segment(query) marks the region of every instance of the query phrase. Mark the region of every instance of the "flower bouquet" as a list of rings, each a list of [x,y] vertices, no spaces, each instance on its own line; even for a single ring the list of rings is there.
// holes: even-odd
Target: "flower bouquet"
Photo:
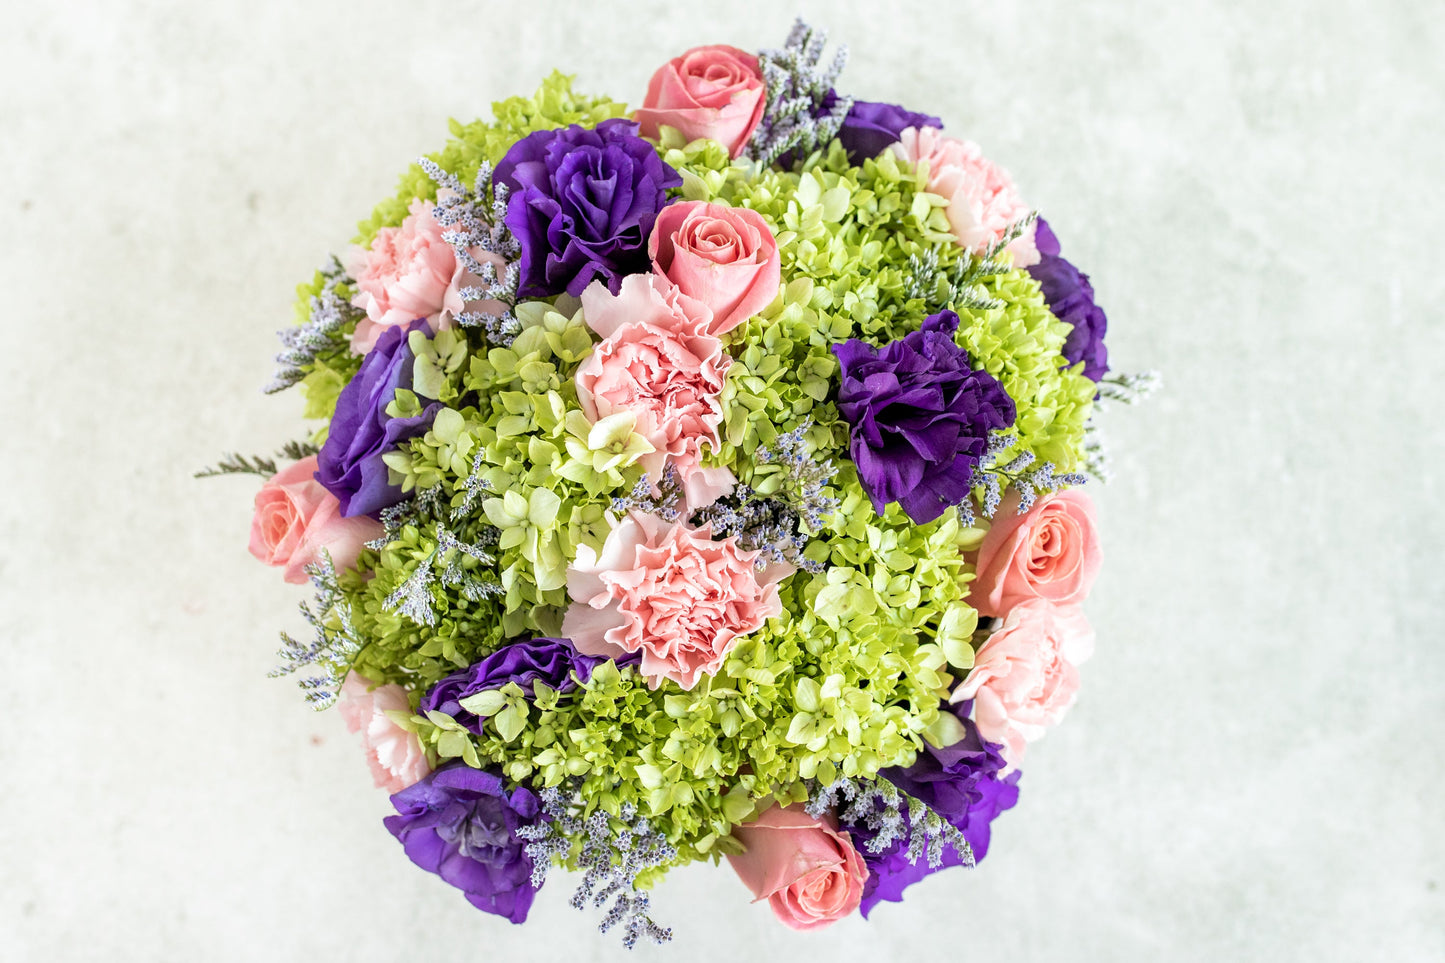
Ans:
[[[1089,285],[1001,168],[930,115],[847,97],[834,87],[844,56],[823,60],[824,38],[800,23],[779,51],[700,46],[659,67],[639,108],[577,93],[556,73],[533,96],[496,103],[494,122],[452,123],[452,140],[404,174],[399,191],[362,223],[355,245],[301,286],[298,325],[285,331],[273,391],[299,385],[320,428],[273,459],[230,457],[213,471],[262,474],[249,550],[318,594],[303,610],[315,638],[284,637],[278,674],[294,673],[315,707],[338,706],[396,811],[384,821],[411,860],[459,889],[475,907],[521,923],[552,867],[581,872],[574,906],[595,905],[628,945],[672,936],[652,915],[648,892],[673,865],[726,859],[747,889],[790,927],[810,930],[894,899],[923,875],[985,856],[993,818],[1016,803],[1024,751],[1069,709],[1094,638],[1080,607],[1101,564],[1086,476],[1106,471],[1093,417],[1105,401],[1132,401],[1149,379],[1108,375],[1104,317]]]

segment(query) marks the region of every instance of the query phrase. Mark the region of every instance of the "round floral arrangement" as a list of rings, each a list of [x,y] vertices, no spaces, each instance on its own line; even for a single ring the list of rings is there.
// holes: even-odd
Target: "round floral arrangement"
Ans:
[[[274,459],[231,457],[212,471],[261,473],[250,552],[318,592],[304,611],[315,638],[283,637],[282,664],[318,708],[337,704],[396,811],[384,821],[410,860],[456,887],[478,908],[521,923],[553,866],[583,873],[573,905],[596,905],[629,945],[672,935],[652,918],[648,891],[673,865],[726,859],[746,889],[792,928],[812,929],[872,908],[933,871],[984,857],[993,819],[1017,802],[1024,751],[1072,705],[1094,637],[1081,609],[1101,562],[1087,478],[1106,471],[1093,425],[1103,403],[1137,398],[1150,379],[1108,375],[1104,318],[1090,286],[1002,169],[932,116],[839,93],[841,54],[823,63],[824,37],[799,23],[783,48],[754,55],[728,46],[697,47],[658,68],[638,109],[576,92],[556,73],[532,96],[494,104],[495,121],[453,125],[451,142],[404,174],[399,192],[362,223],[354,246],[301,287],[298,324],[285,332],[273,391],[299,385],[318,429]]]

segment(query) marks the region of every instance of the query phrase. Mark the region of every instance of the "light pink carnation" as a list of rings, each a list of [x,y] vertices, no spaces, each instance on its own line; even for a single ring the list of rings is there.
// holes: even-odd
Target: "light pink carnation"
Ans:
[[[641,652],[640,670],[654,689],[667,678],[690,690],[702,675],[714,675],[736,641],[782,611],[776,583],[794,570],[789,566],[776,566],[761,575],[753,565],[758,553],[740,550],[733,538],[713,541],[710,526],[692,530],[682,520],[670,525],[652,514],[632,512],[611,531],[599,556],[584,544],[568,572],[568,592],[573,601],[564,618],[562,633],[584,654],[609,657]]]
[[[410,712],[410,707],[404,688],[391,683],[369,690],[372,682],[354,673],[349,674],[343,685],[338,708],[350,732],[360,733],[375,785],[393,794],[417,782],[431,772],[426,756],[416,735],[404,729],[386,715],[387,711]]]
[[[948,199],[946,214],[958,243],[976,254],[1003,238],[1008,227],[1030,213],[1005,170],[985,158],[977,144],[946,137],[937,128],[909,128],[903,130],[891,149],[899,159],[914,167],[926,161],[928,165],[928,191]],[[1034,238],[1035,228],[1031,226],[1006,248],[1013,256],[1015,268],[1038,263],[1039,257]]]
[[[723,418],[719,399],[731,360],[718,339],[704,333],[712,313],[654,275],[631,275],[625,278],[617,297],[610,294],[603,282],[594,282],[582,294],[584,315],[590,327],[605,338],[579,368],[575,378],[580,406],[591,423],[622,411],[636,415],[636,432],[648,440],[655,450],[639,460],[644,470],[653,479],[660,478],[668,459],[685,480],[697,464],[703,443],[719,448],[718,426]]]
[[[451,245],[441,237],[447,230],[435,219],[433,202],[417,199],[410,204],[410,212],[399,227],[380,228],[369,249],[352,247],[347,266],[359,292],[352,303],[366,311],[367,317],[359,322],[352,339],[352,349],[361,354],[369,353],[384,328],[426,319],[433,332],[453,325],[455,317],[465,309],[460,290],[481,283],[460,264]],[[498,256],[478,249],[472,253],[483,264],[490,263],[499,273],[505,271],[505,262]],[[499,315],[505,307],[497,302],[480,302],[473,309]]]
[[[1058,607],[1038,599],[1024,602],[1011,610],[1000,628],[994,631],[976,652],[973,669],[952,694],[951,702],[974,700],[973,717],[981,736],[988,741],[1005,745],[1004,756],[1015,767],[1023,757],[1026,743],[1042,737],[1048,727],[1058,723],[1075,699],[1079,685],[1077,666],[1093,654],[1094,634],[1080,606]]]
[[[266,564],[284,568],[284,580],[294,584],[304,584],[308,579],[305,567],[318,560],[323,549],[328,552],[338,572],[353,567],[366,542],[382,535],[385,529],[377,520],[366,516],[342,517],[338,499],[316,481],[317,457],[311,456],[289,465],[267,481],[256,495],[249,544],[251,554]]]

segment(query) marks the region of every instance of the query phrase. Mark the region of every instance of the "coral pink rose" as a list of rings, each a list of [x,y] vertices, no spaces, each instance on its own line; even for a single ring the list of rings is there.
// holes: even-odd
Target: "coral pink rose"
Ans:
[[[286,582],[299,584],[307,582],[305,567],[318,559],[323,548],[328,551],[338,571],[354,566],[365,543],[380,536],[384,530],[380,523],[367,516],[341,517],[339,500],[314,480],[318,458],[311,456],[287,466],[266,482],[255,498],[255,510],[250,533],[249,550],[256,558],[269,565],[283,567]]]
[[[436,220],[434,203],[416,198],[409,207],[410,212],[399,227],[380,228],[369,249],[353,247],[348,257],[348,272],[355,281],[358,292],[353,303],[368,313],[358,324],[352,339],[352,349],[361,355],[369,352],[385,327],[404,325],[425,318],[433,332],[453,325],[455,317],[467,308],[460,291],[469,286],[482,286],[479,279],[460,264],[451,245],[442,238],[447,229]],[[507,265],[500,256],[477,249],[471,253],[481,264],[490,264],[501,278]],[[471,305],[474,311],[499,315],[507,308],[499,302],[487,301]]]
[[[666,282],[652,275],[630,275],[624,279],[618,296],[612,296],[601,281],[592,282],[582,297],[586,323],[605,338],[580,366],[575,377],[579,403],[591,423],[623,411],[636,415],[635,430],[655,448],[639,462],[652,480],[660,478],[668,459],[685,479],[700,460],[702,443],[719,448],[718,426],[723,418],[719,399],[731,360],[717,338],[699,332],[711,317],[710,312],[675,290],[667,291]]]
[[[1080,606],[1057,607],[1040,600],[1030,600],[1010,610],[1001,627],[994,631],[976,652],[972,670],[951,696],[952,703],[973,699],[973,718],[980,734],[987,741],[1003,744],[1005,757],[1012,766],[1021,761],[1027,742],[1041,738],[1048,727],[1058,723],[1077,695],[1079,680],[1077,667],[1093,653],[1094,634]]]
[[[389,711],[411,712],[405,689],[398,685],[390,684],[372,688],[371,682],[353,672],[349,674],[343,685],[338,708],[350,732],[361,734],[364,749],[376,786],[394,794],[419,781],[431,771],[428,761],[417,736],[403,728],[385,714]]]
[[[770,304],[779,293],[780,267],[776,241],[763,217],[753,210],[703,202],[677,202],[660,211],[648,244],[655,271],[685,294],[709,307],[714,318],[706,334],[719,335],[741,324]]]
[[[732,834],[747,847],[744,853],[727,856],[732,867],[757,900],[767,899],[777,918],[792,929],[809,930],[823,927],[856,911],[861,903],[863,888],[869,874],[865,862],[852,843],[848,833],[840,831],[831,815],[824,820],[813,819],[800,806],[772,807],[753,822],[735,827]]]
[[[1002,239],[1009,226],[1028,215],[1029,210],[1006,172],[985,158],[977,144],[946,137],[938,129],[909,127],[903,130],[891,149],[898,158],[915,167],[925,160],[928,164],[928,190],[947,199],[946,215],[959,244],[975,253],[981,253],[990,245]],[[1035,229],[1031,226],[1008,246],[1017,268],[1038,264],[1039,256],[1034,239]]]
[[[689,141],[706,138],[721,142],[735,159],[740,155],[761,119],[765,105],[765,86],[756,56],[729,46],[715,45],[694,48],[663,65],[652,77],[642,107],[633,114],[643,135],[655,139],[660,136],[659,126],[676,127]]]
[[[1102,555],[1098,540],[1092,501],[1081,489],[1071,489],[1040,497],[1026,514],[1017,514],[1018,494],[1010,489],[979,549],[969,603],[984,616],[1001,617],[1019,603],[1038,598],[1060,605],[1081,603],[1089,593],[1100,567]]]
[[[754,564],[759,552],[739,550],[734,537],[714,542],[709,525],[694,530],[681,521],[670,524],[651,514],[631,512],[609,534],[599,555],[583,544],[567,574],[568,593],[573,601],[564,618],[562,632],[583,654],[608,657],[641,652],[640,671],[654,689],[666,679],[690,690],[702,675],[714,675],[737,640],[782,612],[776,581],[792,573],[791,565],[775,566],[760,574]]]

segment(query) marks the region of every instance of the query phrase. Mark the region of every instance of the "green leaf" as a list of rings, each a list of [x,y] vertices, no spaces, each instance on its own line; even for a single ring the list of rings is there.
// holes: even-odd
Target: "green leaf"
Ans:
[[[468,711],[480,717],[490,717],[496,715],[501,708],[508,702],[507,697],[499,690],[493,689],[480,692],[460,700],[459,705]]]

